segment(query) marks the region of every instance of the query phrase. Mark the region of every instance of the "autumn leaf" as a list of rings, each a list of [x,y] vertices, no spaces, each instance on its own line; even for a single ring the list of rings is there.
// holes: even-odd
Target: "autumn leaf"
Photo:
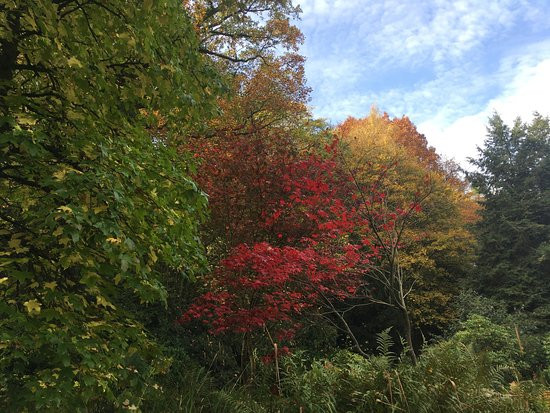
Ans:
[[[35,299],[27,301],[23,304],[26,309],[28,313],[32,315],[39,314],[41,310],[41,304]]]
[[[82,67],[82,63],[75,57],[73,56],[67,60],[68,65],[72,67],[77,67],[81,68]]]

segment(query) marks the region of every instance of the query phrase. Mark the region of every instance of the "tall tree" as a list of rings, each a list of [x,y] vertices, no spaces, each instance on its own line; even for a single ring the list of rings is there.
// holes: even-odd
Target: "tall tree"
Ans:
[[[478,149],[478,158],[470,160],[477,170],[467,176],[482,196],[482,219],[477,226],[480,245],[476,277],[474,281],[482,294],[505,301],[510,311],[524,311],[532,314],[540,329],[547,329],[550,312],[550,287],[548,281],[550,270],[550,120],[536,113],[531,123],[524,123],[518,118],[512,127],[507,126],[497,113],[489,119],[488,134],[483,147]]]
[[[204,261],[197,236],[197,226],[206,208],[206,198],[186,173],[193,163],[150,132],[160,114],[171,131],[191,130],[199,120],[213,111],[220,81],[205,56],[199,53],[199,40],[179,1],[89,1],[25,0],[0,4],[0,241],[0,406],[7,411],[69,410],[84,411],[90,400],[101,398],[118,408],[137,406],[152,376],[163,364],[156,347],[126,308],[126,302],[147,303],[166,300],[166,290],[162,283],[162,269],[169,268],[184,277],[192,274]]]
[[[438,332],[454,318],[448,303],[458,291],[456,277],[465,277],[471,255],[473,239],[467,228],[468,217],[464,212],[476,205],[464,191],[464,184],[439,159],[433,148],[428,147],[426,139],[406,117],[393,119],[373,109],[368,117],[361,119],[350,118],[336,129],[347,149],[346,161],[348,168],[365,200],[384,209],[386,213],[397,212],[396,228],[389,228],[382,222],[373,222],[373,227],[377,227],[380,234],[379,243],[385,245],[381,250],[383,272],[371,272],[379,286],[377,296],[373,297],[374,301],[395,307],[403,314],[405,333],[411,345],[411,322],[427,331]],[[383,202],[373,203],[372,194],[384,194]],[[374,217],[379,212],[373,209],[370,214]]]
[[[250,355],[251,333],[269,331],[268,336],[288,340],[291,335],[287,333],[305,322],[304,313],[308,312],[318,320],[323,317],[334,324],[350,337],[356,350],[365,354],[346,321],[340,302],[359,299],[364,293],[365,280],[363,270],[376,252],[370,239],[369,222],[359,216],[362,208],[348,202],[355,190],[335,161],[314,156],[290,157],[284,146],[276,141],[255,143],[253,152],[240,152],[241,148],[234,145],[224,163],[229,166],[236,161],[241,167],[239,173],[232,169],[217,178],[223,178],[216,185],[235,188],[234,176],[250,170],[249,162],[256,174],[243,173],[250,189],[242,193],[244,201],[235,208],[233,197],[223,198],[223,194],[216,192],[225,202],[213,204],[221,213],[218,219],[227,223],[230,228],[218,227],[219,234],[227,244],[235,246],[221,262],[211,276],[207,291],[185,313],[183,320],[201,319],[214,334],[229,332],[244,334],[242,348]],[[268,145],[272,146],[270,151],[258,150]],[[235,214],[240,214],[240,219],[234,219]],[[243,369],[248,361],[245,356]]]

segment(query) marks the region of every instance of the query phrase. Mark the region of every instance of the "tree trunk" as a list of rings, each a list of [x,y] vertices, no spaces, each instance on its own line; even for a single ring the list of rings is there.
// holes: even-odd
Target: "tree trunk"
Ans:
[[[409,352],[413,361],[413,364],[417,365],[417,357],[414,348],[412,334],[412,325],[411,323],[409,314],[407,309],[405,305],[404,307],[403,305],[402,310],[405,324],[404,329],[405,327],[405,337],[409,348]]]
[[[369,356],[362,349],[360,344],[342,314],[341,314],[336,310],[334,310],[334,312],[340,320],[346,331],[349,337],[350,337],[354,344],[354,346],[358,353],[365,357]]]

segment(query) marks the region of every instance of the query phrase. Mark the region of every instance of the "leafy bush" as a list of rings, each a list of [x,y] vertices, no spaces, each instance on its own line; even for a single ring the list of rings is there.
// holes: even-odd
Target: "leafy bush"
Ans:
[[[550,383],[550,333],[548,333],[545,337],[543,343],[543,347],[546,358],[546,369],[544,370],[545,378],[548,383]]]
[[[454,341],[471,347],[476,354],[485,354],[488,358],[489,365],[496,365],[507,366],[511,365],[518,359],[520,350],[516,339],[511,331],[505,327],[493,323],[486,318],[478,315],[474,315],[466,321],[462,323],[462,329],[456,333],[452,339]]]
[[[514,369],[513,365],[502,367],[497,364],[501,361],[512,362],[513,350],[509,348],[506,341],[507,335],[504,330],[497,328],[494,333],[496,348],[490,346],[491,335],[484,328],[488,326],[485,320],[478,318],[465,325],[465,330],[451,339],[425,348],[417,364],[413,365],[408,359],[397,357],[391,353],[386,339],[379,338],[381,355],[366,358],[346,351],[340,351],[330,359],[309,361],[300,353],[287,357],[284,362],[283,394],[287,399],[286,411],[295,411],[301,406],[305,412],[394,412],[401,411],[425,413],[438,412],[476,413],[483,412],[543,412],[550,407],[543,397],[543,387],[535,382],[516,379],[510,383],[505,379]]]

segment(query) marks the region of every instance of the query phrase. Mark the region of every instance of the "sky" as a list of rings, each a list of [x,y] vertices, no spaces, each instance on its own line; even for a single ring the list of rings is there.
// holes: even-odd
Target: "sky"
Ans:
[[[467,158],[476,156],[476,147],[483,145],[488,117],[496,111],[510,124],[518,116],[529,122],[534,111],[550,116],[550,0],[296,0],[303,12],[297,24],[306,37],[300,52],[306,57],[306,75],[313,90],[311,104],[313,114],[336,124],[350,116],[365,117],[374,104],[380,111],[399,117],[406,114],[444,158],[453,159],[468,169]]]

